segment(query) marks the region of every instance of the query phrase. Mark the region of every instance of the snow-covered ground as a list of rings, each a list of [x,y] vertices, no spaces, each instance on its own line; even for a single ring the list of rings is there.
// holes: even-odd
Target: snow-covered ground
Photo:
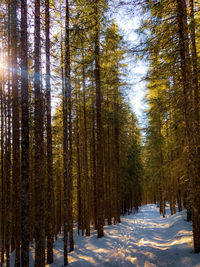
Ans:
[[[185,219],[186,215],[184,211],[173,216],[169,215],[169,208],[167,208],[167,215],[165,219],[160,216],[158,208],[154,205],[145,205],[147,206],[142,206],[137,214],[133,214],[121,218],[122,223],[120,224],[105,227],[105,236],[100,239],[96,239],[96,234],[93,230],[90,237],[84,237],[75,235],[75,250],[69,254],[69,266],[77,267],[82,266],[88,267],[93,266],[97,266],[101,267],[108,266],[122,266],[127,267],[131,266],[144,267],[153,267],[157,266],[168,267],[188,267],[192,266],[196,267],[200,267],[200,254],[194,254],[192,248],[192,228],[191,223],[186,222]],[[55,242],[54,249],[54,256],[55,262],[49,266],[53,267],[58,266],[63,266],[63,246],[62,237]]]

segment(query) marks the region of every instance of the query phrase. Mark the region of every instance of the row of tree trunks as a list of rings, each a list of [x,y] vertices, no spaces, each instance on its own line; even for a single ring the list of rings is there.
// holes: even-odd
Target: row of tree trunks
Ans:
[[[186,137],[188,149],[188,157],[187,161],[188,165],[188,170],[190,185],[190,198],[192,209],[193,232],[194,242],[194,252],[200,252],[200,219],[199,215],[200,211],[200,167],[200,160],[199,137],[199,113],[198,86],[196,83],[196,75],[195,42],[195,27],[193,19],[193,1],[190,1],[191,21],[191,35],[193,35],[192,40],[192,62],[190,58],[189,47],[189,39],[188,35],[189,33],[187,19],[187,13],[186,4],[185,0],[177,1],[176,0],[177,10],[177,17],[179,32],[179,37],[180,53],[181,63],[182,83],[184,99],[184,113],[186,132]],[[194,73],[193,78],[192,77],[191,73]]]

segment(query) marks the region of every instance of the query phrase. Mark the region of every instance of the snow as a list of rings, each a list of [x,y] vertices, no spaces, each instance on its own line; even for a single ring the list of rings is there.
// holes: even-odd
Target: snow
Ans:
[[[158,208],[154,205],[149,204],[141,207],[138,213],[125,216],[121,218],[121,224],[109,226],[105,226],[105,234],[103,238],[97,239],[95,231],[91,231],[91,237],[86,237],[78,236],[75,231],[75,250],[69,254],[69,266],[78,267],[103,266],[145,267],[153,267],[157,266],[168,267],[188,267],[192,266],[196,267],[200,267],[200,254],[194,254],[192,247],[192,224],[185,221],[186,216],[186,212],[184,211],[172,216],[170,215],[169,206],[167,209],[167,214],[165,219],[160,216]],[[62,236],[54,243],[54,263],[50,265],[50,267],[63,266],[63,245]],[[30,266],[33,266],[33,256],[31,262]]]

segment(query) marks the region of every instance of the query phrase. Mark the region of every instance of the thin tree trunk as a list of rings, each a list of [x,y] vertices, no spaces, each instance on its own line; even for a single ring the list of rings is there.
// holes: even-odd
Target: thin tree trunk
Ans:
[[[96,121],[97,127],[96,125],[97,131],[97,202],[98,200],[97,209],[97,217],[98,219],[97,224],[98,238],[102,237],[104,235],[103,230],[103,224],[104,226],[103,220],[104,194],[103,173],[103,158],[102,137],[102,131],[101,110],[101,101],[102,103],[101,96],[101,88],[100,67],[100,52],[99,31],[99,12],[98,7],[99,1],[95,0],[94,6],[95,18],[95,56],[94,54],[95,62],[95,73],[96,95]]]
[[[35,53],[34,79],[35,99],[35,123],[34,127],[35,135],[35,241],[36,245],[35,252],[35,266],[45,266],[45,236],[44,213],[44,181],[45,177],[44,172],[44,143],[43,130],[44,124],[43,126],[44,116],[43,97],[41,89],[41,84],[40,61],[40,15],[41,17],[40,10],[40,0],[35,0],[35,45],[35,49],[34,47]]]
[[[53,223],[54,218],[53,213],[53,169],[52,146],[52,139],[51,116],[51,95],[50,72],[50,21],[49,4],[49,0],[45,0],[45,28],[46,40],[45,44],[46,52],[46,101],[47,123],[47,210],[48,208],[47,215],[47,264],[51,264],[53,261],[53,228],[54,221]]]
[[[29,108],[28,77],[28,47],[27,24],[27,0],[22,0],[21,3],[21,92],[22,122],[22,139],[21,144],[22,148],[21,155],[21,170],[22,178],[21,176],[22,181],[21,200],[21,235],[22,233],[21,240],[21,265],[25,267],[29,265],[29,240],[30,236],[29,231],[29,175]]]
[[[181,212],[182,210],[182,198],[180,186],[180,177],[178,177],[177,182],[177,197],[178,211]]]
[[[161,168],[160,172],[159,185],[160,203],[160,212],[163,216],[164,218],[165,216],[165,202],[163,188],[164,177],[163,162],[163,153],[161,143],[162,138],[161,127],[161,123],[160,114],[159,116],[159,140],[160,138],[159,142],[160,146],[159,144],[159,150],[160,164]]]
[[[189,0],[190,10],[190,25],[191,45],[192,59],[193,77],[192,75],[193,81],[194,100],[194,122],[194,131],[195,131],[198,136],[199,134],[199,94],[198,75],[197,59],[196,42],[196,35],[195,31],[196,29],[196,25],[194,15],[194,2],[193,0]]]
[[[110,162],[111,157],[110,152],[111,154],[111,150],[110,145],[111,147],[110,140],[110,127],[108,124],[107,128],[108,142],[107,144],[108,148],[107,147],[108,151],[108,164],[107,162],[108,166],[108,225],[111,225],[112,223],[112,191],[111,174],[111,160]]]
[[[94,229],[97,230],[97,223],[98,219],[97,216],[97,180],[96,163],[96,146],[95,129],[95,111],[94,104],[92,101],[92,155],[93,169],[92,174],[93,192],[93,205],[94,223]]]
[[[11,198],[11,96],[10,87],[11,89],[10,82],[10,70],[8,70],[8,77],[7,98],[7,113],[5,116],[5,125],[7,130],[6,131],[6,144],[5,151],[6,149],[5,167],[6,187],[6,223],[5,240],[6,260],[6,266],[9,267],[10,265],[10,236],[11,230]],[[7,49],[8,57],[8,65],[10,65],[10,7],[10,1],[8,1],[8,51]]]
[[[115,182],[116,186],[115,190],[116,190],[116,211],[115,218],[118,223],[120,223],[120,183],[119,178],[120,180],[119,173],[119,166],[120,162],[119,157],[119,127],[118,108],[118,100],[116,95],[115,94],[114,110],[114,142],[115,160],[115,177],[116,181]]]
[[[78,88],[76,88],[76,153],[77,171],[77,213],[78,231],[78,235],[80,230],[82,229],[82,209],[81,188],[81,175],[80,158],[80,130],[79,121],[80,115],[79,108],[80,104],[78,100]]]
[[[83,48],[84,50],[83,43],[83,35],[82,37],[82,77],[83,95],[83,120],[84,144],[84,165],[83,167],[84,171],[85,189],[85,214],[86,222],[85,220],[86,228],[86,236],[90,236],[90,220],[89,205],[90,207],[89,198],[90,194],[89,185],[88,165],[88,148],[87,127],[87,123],[86,104],[86,97],[85,78],[85,74],[84,57]]]
[[[68,112],[69,98],[70,76],[70,67],[69,34],[69,9],[68,0],[66,0],[66,9],[65,28],[66,32],[65,41],[65,63],[64,61],[65,67],[64,82],[63,103],[63,166],[64,170],[63,168],[64,200],[64,206],[63,204],[64,210],[64,266],[68,264],[68,234],[70,221],[69,216],[69,208],[70,210],[69,203],[69,153],[69,127],[68,118],[69,120]]]
[[[72,153],[73,153],[72,146],[72,98],[70,74],[71,70],[70,65],[70,39],[69,32],[70,34],[69,21],[69,2],[70,1],[66,0],[66,23],[65,50],[65,73],[66,89],[66,96],[68,99],[67,111],[68,121],[68,164],[67,168],[68,176],[68,227],[69,234],[70,248],[69,250],[70,252],[74,250],[73,228],[73,211],[72,207],[73,191],[73,187],[72,166],[73,162]]]
[[[18,267],[20,266],[20,230],[19,232],[20,226],[20,216],[19,218],[20,210],[20,158],[19,125],[19,103],[18,80],[18,75],[17,68],[18,70],[17,61],[17,37],[18,39],[17,32],[17,10],[18,0],[12,0],[11,3],[11,55],[12,77],[12,104],[13,118],[12,122],[13,142],[13,166],[12,170],[13,182],[14,187],[13,188],[14,193],[13,198],[13,224],[15,247],[15,266]]]
[[[5,244],[4,240],[4,236],[5,230],[4,232],[5,224],[4,220],[5,218],[5,202],[4,204],[5,196],[5,186],[4,167],[4,105],[3,94],[4,96],[3,87],[2,74],[1,72],[0,81],[0,92],[1,118],[1,263],[3,266],[4,260],[4,255],[5,249],[4,244]]]

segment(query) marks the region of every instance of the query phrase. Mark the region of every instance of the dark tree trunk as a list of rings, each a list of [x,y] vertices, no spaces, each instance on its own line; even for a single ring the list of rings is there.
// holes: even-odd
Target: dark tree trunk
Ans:
[[[189,51],[188,27],[187,20],[187,13],[186,4],[185,0],[176,0],[177,10],[177,18],[179,34],[180,56],[181,61],[182,83],[184,99],[184,113],[186,132],[186,138],[188,149],[188,156],[187,160],[188,166],[188,170],[191,192],[190,190],[190,194],[192,209],[193,232],[194,244],[194,250],[196,253],[200,252],[200,219],[199,215],[200,211],[200,187],[199,189],[200,181],[200,165],[199,132],[197,126],[196,120],[195,115],[196,117],[195,111],[197,107],[193,106],[196,104],[193,98],[193,92],[192,79],[191,75],[192,71],[190,56]]]
[[[97,230],[97,223],[98,219],[97,218],[97,180],[96,163],[96,146],[95,129],[95,112],[94,103],[92,103],[92,159],[93,167],[92,174],[93,192],[93,205],[94,223],[94,229]]]
[[[21,179],[22,183],[21,196],[21,253],[21,265],[25,267],[29,267],[29,240],[30,236],[29,231],[29,104],[28,81],[28,57],[27,52],[28,54],[27,18],[27,0],[22,0],[21,3],[21,97],[22,119],[22,125],[21,123],[22,131],[22,139],[21,144],[22,148],[21,155]]]
[[[178,177],[177,182],[177,197],[178,211],[181,212],[182,210],[182,198],[180,184],[180,177]]]
[[[68,265],[68,231],[70,236],[70,251],[72,251],[74,246],[73,241],[73,229],[72,206],[72,134],[71,111],[71,95],[70,72],[70,56],[69,23],[69,5],[68,0],[66,0],[66,16],[65,21],[66,19],[65,30],[65,58],[64,62],[65,68],[64,80],[63,105],[63,158],[64,170],[63,174],[64,184],[64,265]]]
[[[19,232],[20,226],[20,216],[19,218],[20,210],[20,157],[19,124],[19,103],[18,80],[18,75],[17,68],[18,70],[17,61],[17,38],[18,40],[17,31],[17,8],[18,0],[12,0],[11,3],[11,55],[12,77],[12,104],[13,118],[12,122],[13,142],[13,169],[12,167],[13,184],[15,185],[13,188],[14,193],[13,196],[14,201],[13,202],[13,223],[14,237],[16,254],[15,255],[15,266],[18,267],[20,266],[20,230]]]
[[[83,96],[83,122],[84,142],[84,146],[83,151],[84,149],[84,156],[83,154],[84,159],[83,170],[84,174],[85,186],[85,217],[86,221],[85,222],[86,232],[86,236],[90,236],[90,214],[89,210],[90,202],[89,204],[90,196],[89,184],[88,165],[88,146],[87,127],[87,123],[86,104],[86,95],[85,76],[84,56],[83,48],[84,50],[83,37],[82,35],[82,76]]]
[[[4,222],[5,214],[5,186],[4,167],[4,98],[2,74],[1,72],[0,81],[0,96],[1,114],[1,262],[3,265],[4,261],[4,255],[5,249],[4,244],[5,244],[4,240],[5,228],[5,220]]]
[[[6,139],[5,150],[6,150],[5,157],[5,167],[6,187],[6,219],[5,240],[6,260],[6,266],[9,267],[10,265],[10,250],[11,218],[11,96],[10,87],[11,89],[10,82],[10,70],[8,70],[8,77],[7,98],[7,103],[5,100],[5,105],[7,104],[7,114],[5,116],[6,135]],[[8,22],[9,20],[8,27],[8,51],[7,49],[8,57],[8,65],[10,65],[10,10],[11,6],[10,5],[10,1],[8,1]]]
[[[77,213],[78,231],[78,235],[80,230],[82,229],[82,207],[81,190],[81,175],[80,156],[80,127],[79,123],[80,117],[80,113],[79,109],[80,103],[78,100],[78,88],[76,88],[76,154],[77,172]]]
[[[102,237],[104,235],[103,231],[104,219],[103,215],[104,199],[104,193],[103,172],[103,158],[102,137],[102,131],[101,110],[101,104],[102,100],[101,89],[100,66],[100,52],[99,31],[99,12],[98,8],[99,2],[100,1],[96,0],[94,4],[95,20],[95,50],[94,54],[95,64],[95,69],[94,73],[95,77],[96,93],[96,112],[97,144],[97,197],[97,202],[98,200],[97,209],[97,217],[98,219],[97,224],[98,238]]]
[[[47,123],[46,121],[47,129],[47,210],[47,264],[51,264],[53,261],[53,230],[54,226],[53,205],[53,169],[52,146],[52,139],[51,116],[51,93],[50,74],[51,76],[50,69],[50,21],[49,4],[49,0],[45,0],[45,28],[46,40],[45,44],[46,54],[46,103]]]
[[[35,32],[34,36],[35,38],[34,42],[35,46],[34,51],[35,52],[34,57],[35,61],[34,72],[34,78],[35,100],[35,123],[34,127],[35,135],[35,241],[36,245],[35,252],[35,266],[45,266],[45,236],[44,213],[44,181],[45,177],[44,168],[44,139],[43,134],[44,128],[43,130],[44,124],[43,126],[44,118],[44,104],[42,91],[41,84],[40,61],[40,15],[41,17],[40,10],[40,0],[35,0]]]
[[[161,169],[159,175],[160,173],[159,184],[159,194],[160,214],[162,214],[164,218],[165,216],[165,202],[163,188],[164,177],[163,162],[163,153],[161,144],[162,140],[161,126],[161,122],[160,115],[159,116],[158,121],[159,129],[159,133],[158,131],[159,137],[159,151],[160,163]]]
[[[115,202],[116,200],[116,205],[115,218],[116,222],[120,223],[120,186],[119,167],[120,163],[119,154],[119,127],[118,108],[118,102],[117,95],[115,95],[114,98],[115,98],[114,101],[114,142],[115,160],[115,179],[116,189],[115,187],[116,192],[115,193],[116,197]]]
[[[193,0],[189,0],[190,10],[190,28],[191,44],[192,60],[193,78],[192,76],[193,82],[194,100],[194,104],[193,102],[194,108],[194,130],[197,135],[199,135],[199,94],[198,75],[197,57],[196,44],[196,35],[195,31],[196,29],[196,25],[194,15],[194,2]]]

